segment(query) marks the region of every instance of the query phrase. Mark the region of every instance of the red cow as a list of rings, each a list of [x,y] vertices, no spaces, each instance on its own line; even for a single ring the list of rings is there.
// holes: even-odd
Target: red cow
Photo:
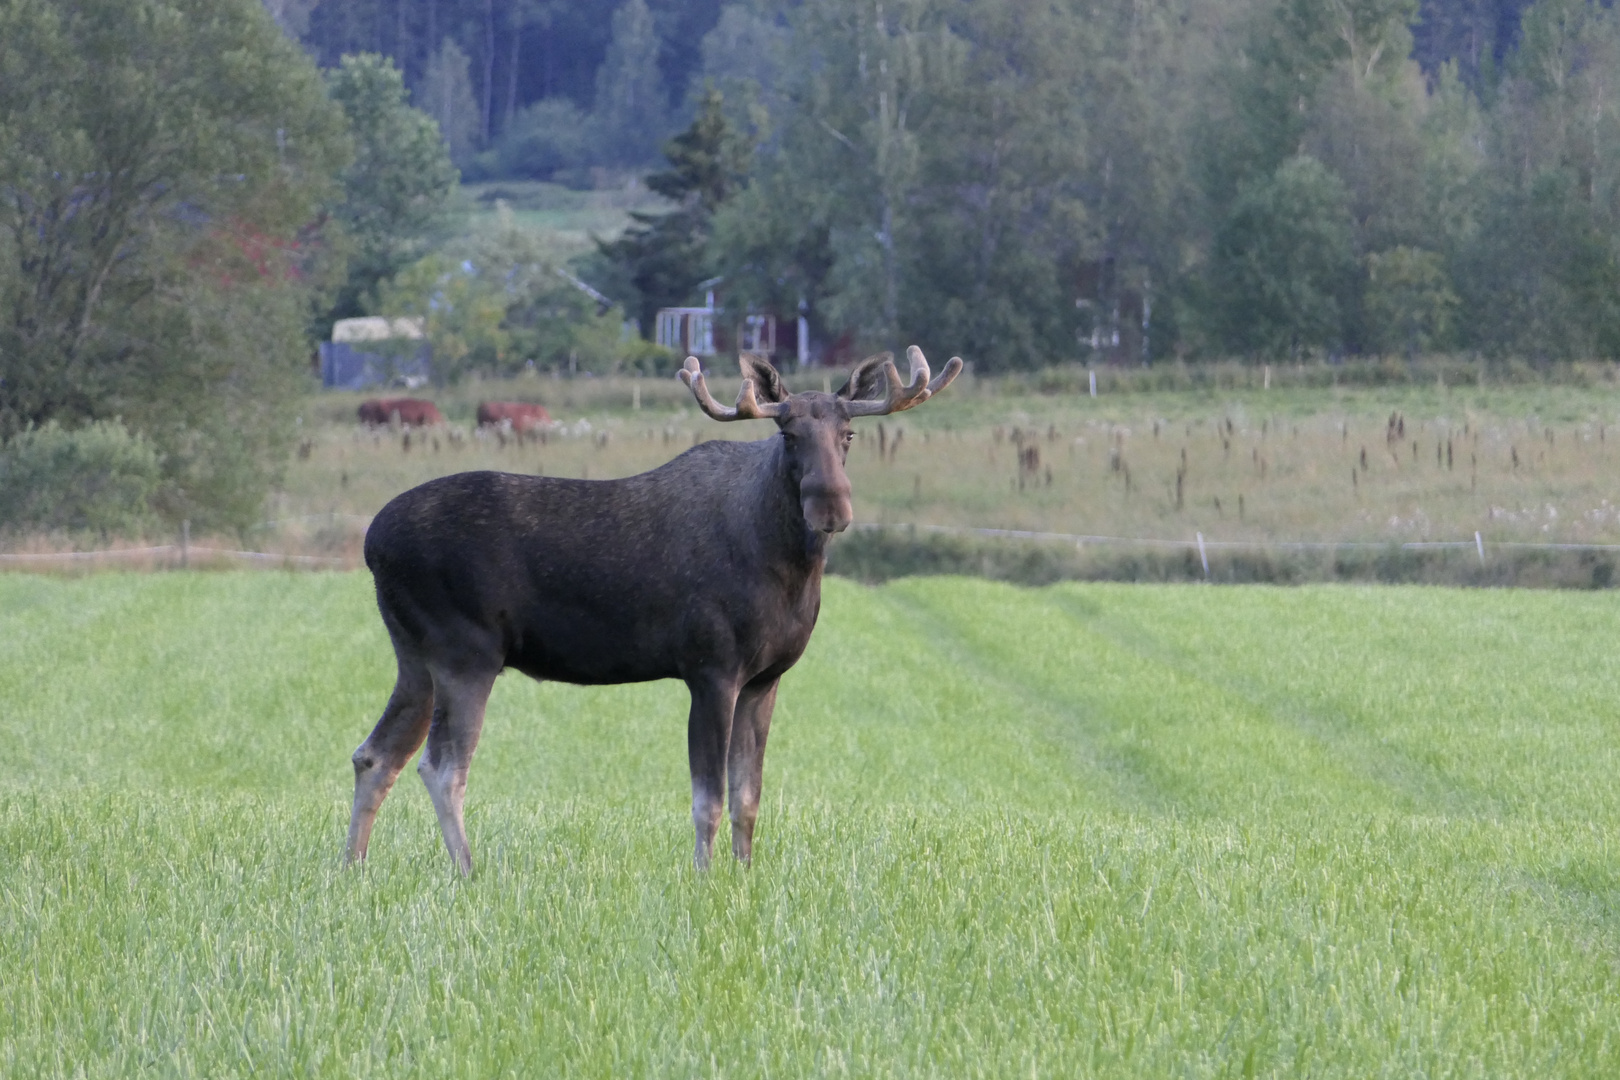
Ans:
[[[512,430],[522,434],[537,427],[551,423],[551,419],[546,409],[541,405],[516,402],[483,402],[478,406],[476,415],[479,426],[497,426],[509,423]]]
[[[384,425],[392,422],[392,418],[397,412],[401,424],[408,426],[430,426],[444,423],[443,416],[431,401],[408,398],[383,398],[367,400],[359,406],[357,412],[360,422],[367,425]]]

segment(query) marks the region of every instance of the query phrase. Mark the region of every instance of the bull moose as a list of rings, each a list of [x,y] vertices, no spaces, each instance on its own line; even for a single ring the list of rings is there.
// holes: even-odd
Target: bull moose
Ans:
[[[790,393],[768,362],[745,354],[736,407],[717,404],[694,357],[679,372],[705,414],[716,420],[774,419],[778,434],[755,442],[709,441],[646,473],[622,479],[592,481],[473,471],[436,479],[397,496],[379,512],[366,535],[364,553],[398,665],[396,686],[376,726],[353,755],[355,794],[345,858],[363,860],[378,809],[410,757],[426,742],[418,769],[432,799],[450,858],[463,875],[473,868],[463,822],[464,790],[494,679],[508,666],[538,679],[595,685],[681,678],[692,695],[687,730],[697,868],[708,866],[729,786],[733,855],[748,863],[760,799],[763,760],[779,679],[804,652],[817,618],[827,542],[852,521],[851,488],[844,470],[854,419],[913,409],[953,381],[963,366],[954,356],[934,381],[922,353],[913,345],[906,384],[887,353],[862,361],[838,392]]]

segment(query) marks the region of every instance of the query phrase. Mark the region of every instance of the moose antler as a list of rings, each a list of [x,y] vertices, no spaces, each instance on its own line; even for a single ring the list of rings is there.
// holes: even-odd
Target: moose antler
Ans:
[[[691,389],[702,411],[715,420],[728,421],[743,419],[772,419],[782,416],[787,412],[788,406],[787,402],[771,402],[762,405],[757,399],[753,380],[745,378],[742,383],[735,408],[728,408],[717,403],[709,391],[697,357],[689,356],[678,374],[679,379]]]
[[[958,357],[952,357],[938,377],[929,382],[930,370],[922,351],[915,344],[907,349],[909,385],[902,383],[893,361],[887,360],[881,366],[887,381],[887,396],[881,400],[854,400],[847,404],[849,416],[878,416],[907,410],[921,404],[934,394],[948,386],[961,371],[964,362]]]

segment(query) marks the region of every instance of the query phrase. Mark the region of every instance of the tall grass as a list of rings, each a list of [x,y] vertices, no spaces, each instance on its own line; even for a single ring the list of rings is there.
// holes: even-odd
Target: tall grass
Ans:
[[[681,687],[667,684],[585,690],[506,677],[496,687],[468,801],[477,877],[453,880],[422,788],[408,772],[383,812],[365,871],[339,869],[352,750],[380,709],[392,672],[364,575],[166,575],[0,579],[0,736],[0,1075],[589,1075],[1606,1076],[1616,1071],[1620,1017],[1616,673],[1610,657],[1620,614],[1606,595],[1335,588],[1221,590],[1068,585],[1034,592],[966,580],[915,580],[876,589],[829,581],[821,629],[781,692],[755,867],[690,870]]]
[[[1620,492],[1612,482],[1620,451],[1607,435],[1620,432],[1620,385],[1404,383],[1341,388],[1258,386],[1122,393],[1034,392],[1012,380],[964,380],[921,408],[879,421],[863,420],[849,462],[859,521],[1021,529],[1185,541],[1201,531],[1208,538],[1248,542],[1341,541],[1384,543],[1482,538],[1487,542],[1620,543]],[[469,385],[440,397],[453,428],[428,435],[360,431],[349,395],[317,398],[306,417],[306,447],[266,515],[275,524],[259,540],[299,551],[355,550],[365,519],[396,493],[437,474],[475,468],[594,478],[623,476],[657,466],[702,438],[764,438],[774,429],[767,423],[719,424],[702,415],[674,380],[535,380]],[[473,435],[469,425],[477,400],[485,397],[542,400],[560,423],[544,443]]]

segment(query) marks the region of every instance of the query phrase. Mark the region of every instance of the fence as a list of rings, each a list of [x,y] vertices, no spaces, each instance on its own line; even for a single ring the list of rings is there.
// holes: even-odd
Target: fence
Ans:
[[[1077,550],[1112,547],[1197,552],[1204,578],[1210,577],[1209,552],[1290,553],[1411,553],[1473,550],[1481,567],[1486,564],[1489,551],[1610,553],[1620,557],[1620,544],[1499,541],[1486,541],[1477,531],[1471,539],[1399,542],[1335,541],[1219,540],[1197,533],[1186,539],[1151,538],[930,524],[864,522],[853,525],[854,533],[918,535],[1065,544]],[[187,537],[181,543],[91,551],[0,553],[0,566],[99,565],[143,560],[186,568],[193,559],[230,561],[269,567],[353,569],[360,565],[359,558],[242,550],[190,544]],[[368,525],[370,519],[359,515],[335,514],[264,522],[257,528],[271,529],[293,520],[342,519]]]
[[[357,560],[335,556],[317,556],[237,550],[186,544],[172,544],[93,551],[0,553],[0,565],[89,564],[144,559],[152,561],[171,561],[187,567],[193,557],[229,559],[262,565],[268,564],[314,568],[354,568]]]

